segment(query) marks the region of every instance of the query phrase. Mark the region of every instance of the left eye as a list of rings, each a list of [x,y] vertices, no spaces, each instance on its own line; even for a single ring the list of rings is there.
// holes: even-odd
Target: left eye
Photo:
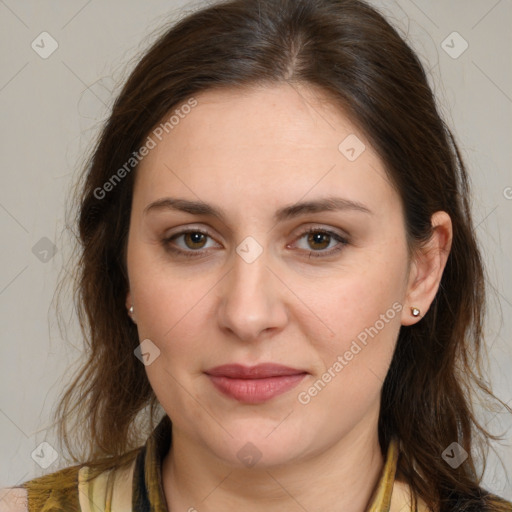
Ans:
[[[348,242],[347,240],[335,232],[327,230],[315,229],[310,229],[302,234],[298,239],[301,240],[306,237],[306,243],[309,245],[304,250],[308,251],[311,246],[314,250],[309,252],[309,256],[319,257],[333,254],[341,250]],[[331,242],[337,242],[337,245],[331,246],[331,250],[326,251],[324,250],[330,246]]]

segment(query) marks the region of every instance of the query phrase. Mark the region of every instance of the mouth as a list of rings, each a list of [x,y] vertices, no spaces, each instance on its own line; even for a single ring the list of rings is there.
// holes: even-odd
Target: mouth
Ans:
[[[237,364],[223,365],[210,369],[205,372],[216,389],[224,395],[243,403],[256,404],[265,402],[297,386],[308,373],[304,370],[271,363],[267,363],[249,367]]]

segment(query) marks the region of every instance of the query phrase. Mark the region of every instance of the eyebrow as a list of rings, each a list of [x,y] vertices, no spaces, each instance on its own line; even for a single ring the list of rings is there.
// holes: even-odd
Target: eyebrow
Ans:
[[[282,222],[301,215],[329,211],[355,211],[373,215],[372,211],[362,203],[339,197],[331,196],[329,197],[287,205],[277,210],[274,215],[274,222]],[[177,198],[165,197],[151,203],[145,207],[143,213],[146,214],[153,211],[166,210],[171,210],[180,211],[195,215],[203,215],[215,217],[225,223],[226,221],[226,214],[222,209],[202,201],[193,201]]]

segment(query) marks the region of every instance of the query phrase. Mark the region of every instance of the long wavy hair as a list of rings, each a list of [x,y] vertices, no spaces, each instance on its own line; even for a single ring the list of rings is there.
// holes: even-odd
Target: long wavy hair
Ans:
[[[453,227],[453,243],[437,295],[421,323],[401,327],[393,359],[383,386],[378,432],[384,454],[392,435],[400,439],[399,475],[432,510],[509,510],[481,489],[481,475],[476,474],[479,458],[484,462],[491,440],[502,439],[489,433],[478,420],[474,407],[477,395],[511,409],[493,395],[483,373],[483,327],[485,303],[485,276],[471,215],[469,178],[454,136],[440,114],[422,64],[408,44],[376,9],[359,0],[235,0],[217,2],[187,15],[164,32],[139,61],[123,87],[102,130],[78,186],[77,220],[79,251],[75,287],[76,307],[85,342],[86,360],[63,395],[54,415],[60,436],[74,462],[91,466],[93,475],[132,460],[162,411],[134,349],[139,345],[137,331],[126,312],[125,301],[127,291],[126,246],[136,165],[125,166],[140,149],[154,128],[201,91],[278,84],[313,85],[331,97],[333,108],[341,107],[376,149],[403,204],[408,245],[413,250],[429,239],[432,233],[431,214],[442,209],[450,215]],[[454,470],[440,455],[455,440],[469,453],[466,461]],[[105,186],[124,165],[121,181]]]

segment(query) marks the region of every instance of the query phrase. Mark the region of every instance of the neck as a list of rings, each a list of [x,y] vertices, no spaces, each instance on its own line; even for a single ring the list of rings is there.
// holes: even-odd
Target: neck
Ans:
[[[349,512],[364,512],[372,498],[384,464],[379,444],[376,423],[367,424],[363,428],[356,429],[321,453],[317,453],[300,460],[278,466],[243,468],[233,467],[211,453],[204,445],[200,445],[173,427],[173,436],[171,447],[162,464],[162,481],[169,511],[211,512],[243,510],[249,512],[299,511],[324,512],[340,511]]]

